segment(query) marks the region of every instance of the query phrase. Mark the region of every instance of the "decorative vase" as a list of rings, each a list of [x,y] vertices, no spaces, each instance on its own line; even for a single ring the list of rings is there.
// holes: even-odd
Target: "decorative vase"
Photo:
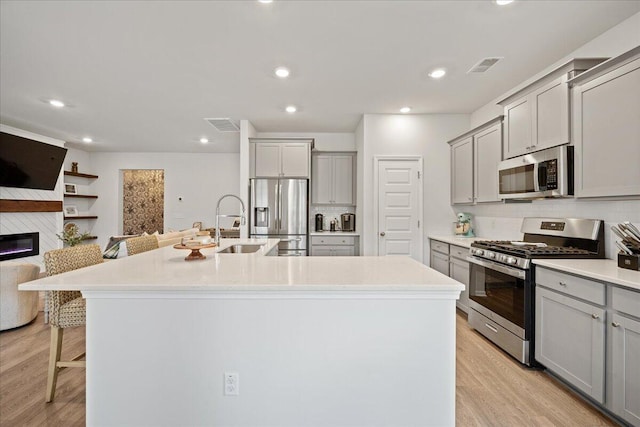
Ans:
[[[71,172],[76,173],[78,173],[78,162],[72,162],[71,168]]]

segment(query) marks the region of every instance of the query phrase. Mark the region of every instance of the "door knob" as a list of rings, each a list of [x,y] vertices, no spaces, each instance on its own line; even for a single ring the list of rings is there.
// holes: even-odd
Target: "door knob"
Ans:
[[[386,234],[385,232],[380,232],[380,236],[384,237]]]

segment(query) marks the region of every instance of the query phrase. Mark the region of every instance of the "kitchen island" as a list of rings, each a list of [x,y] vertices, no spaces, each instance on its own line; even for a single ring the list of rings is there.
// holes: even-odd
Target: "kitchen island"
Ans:
[[[455,425],[455,304],[463,285],[407,257],[268,257],[278,240],[233,239],[221,242],[220,248],[202,249],[205,260],[185,262],[186,252],[168,247],[19,285],[22,290],[80,290],[87,301],[87,425],[147,425],[304,426]],[[225,254],[217,252],[235,244],[263,243],[261,251],[251,254]],[[225,388],[225,374],[236,374],[237,384]]]

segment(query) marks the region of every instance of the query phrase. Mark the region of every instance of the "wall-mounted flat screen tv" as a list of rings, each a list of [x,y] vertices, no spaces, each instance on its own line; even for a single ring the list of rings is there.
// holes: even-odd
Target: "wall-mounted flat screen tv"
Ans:
[[[9,187],[54,190],[66,153],[67,149],[3,132],[0,132],[0,186]]]

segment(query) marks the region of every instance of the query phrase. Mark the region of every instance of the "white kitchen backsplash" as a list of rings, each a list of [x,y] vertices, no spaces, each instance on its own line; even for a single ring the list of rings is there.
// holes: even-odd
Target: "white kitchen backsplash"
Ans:
[[[635,225],[640,227],[640,200],[595,200],[573,199],[547,199],[543,200],[535,200],[530,203],[508,203],[488,204],[472,206],[455,206],[455,212],[466,212],[471,213],[474,230],[476,235],[493,239],[504,239],[521,238],[520,226],[524,217],[579,218],[601,219],[605,221],[605,257],[616,260],[618,250],[615,245],[616,237],[611,230],[611,226],[624,221],[629,221]]]

